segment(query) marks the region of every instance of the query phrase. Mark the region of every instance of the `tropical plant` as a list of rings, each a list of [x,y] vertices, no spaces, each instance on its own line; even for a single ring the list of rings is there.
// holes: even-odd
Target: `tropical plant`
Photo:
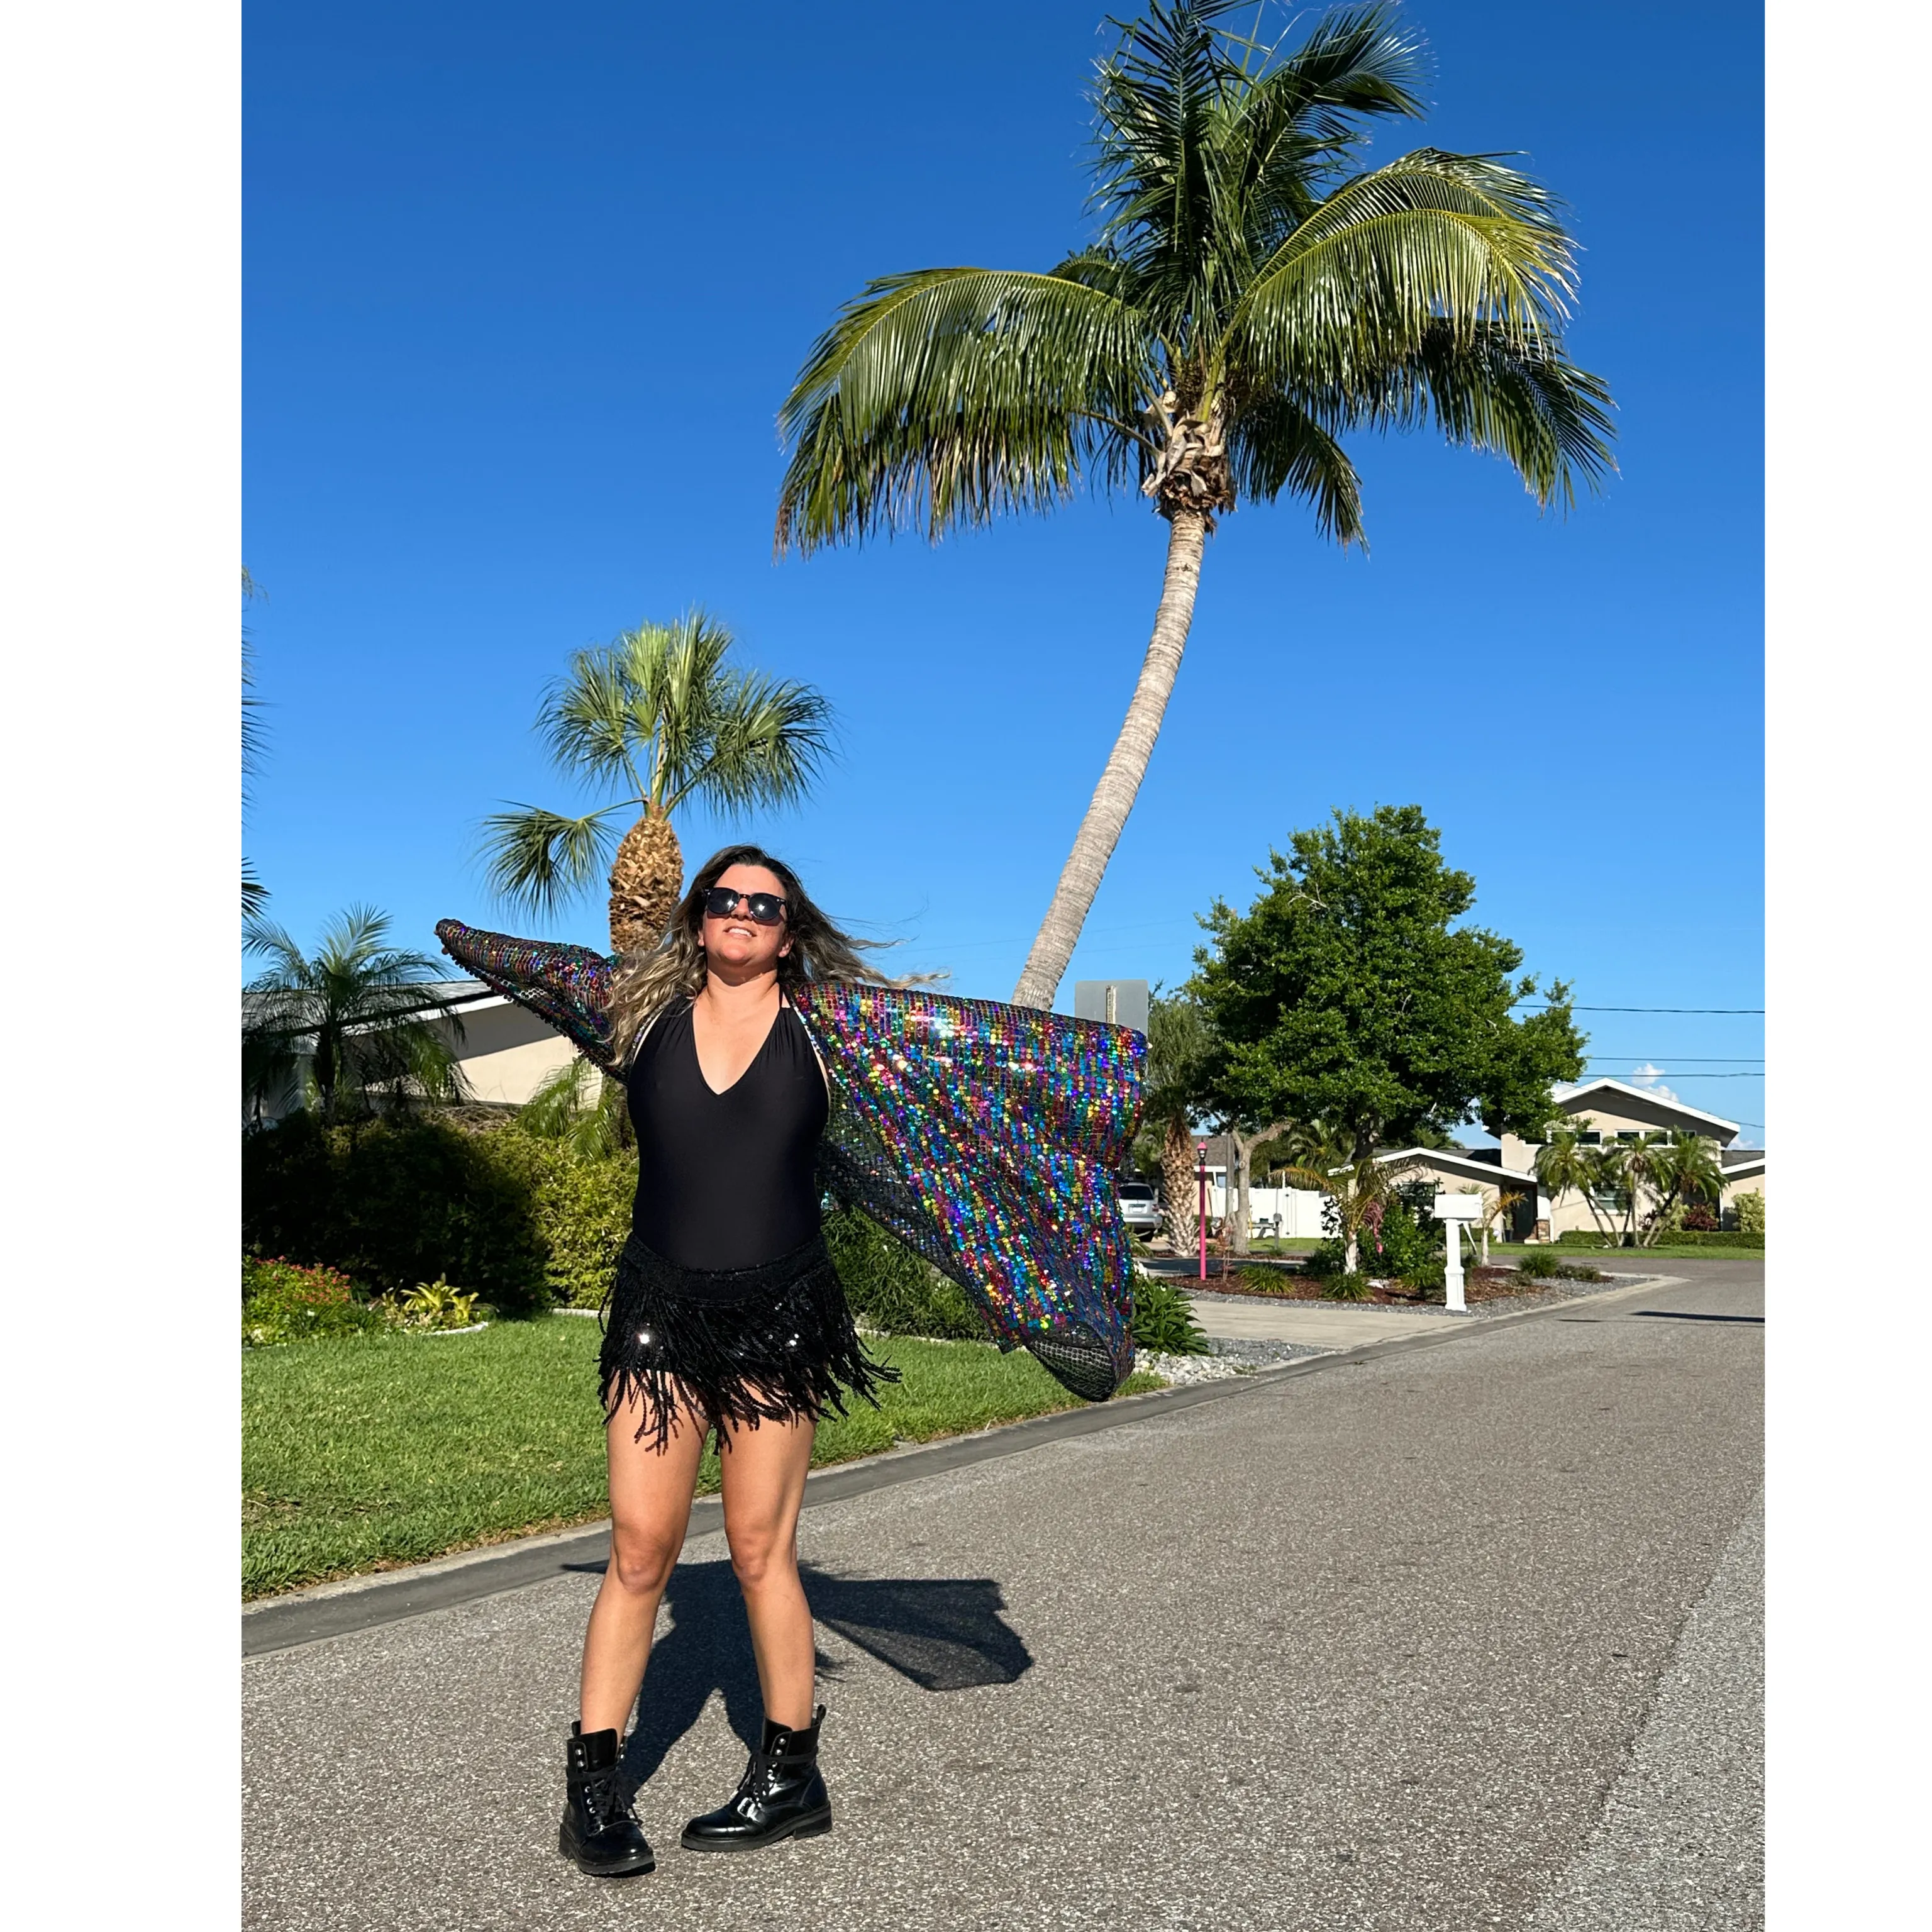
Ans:
[[[608,1160],[632,1144],[622,1085],[604,1078],[581,1054],[574,1055],[543,1079],[513,1117],[518,1128],[535,1138],[560,1143],[573,1157],[589,1161]]]
[[[1762,1192],[1751,1192],[1738,1194],[1734,1199],[1733,1215],[1737,1232],[1762,1238],[1765,1234],[1765,1198]]]
[[[488,817],[482,828],[490,881],[508,904],[547,915],[589,886],[608,862],[610,944],[617,953],[651,948],[663,934],[683,890],[682,857],[672,816],[689,799],[727,813],[795,802],[805,796],[830,749],[830,706],[813,687],[736,668],[728,662],[734,640],[721,622],[695,609],[668,624],[644,624],[603,647],[578,652],[546,692],[537,724],[555,766],[583,784],[619,796],[580,817],[523,804]],[[612,850],[615,818],[641,813]]]
[[[1099,67],[1093,86],[1094,240],[1046,273],[955,266],[879,278],[848,303],[812,350],[780,412],[792,452],[776,515],[780,554],[915,526],[933,540],[1010,511],[1046,511],[1085,484],[1100,492],[1134,484],[1168,525],[1164,586],[1135,692],[1013,996],[1019,1004],[1049,1005],[1147,769],[1188,635],[1208,536],[1239,501],[1302,498],[1323,535],[1345,545],[1364,540],[1358,476],[1339,439],[1352,432],[1436,427],[1452,444],[1502,455],[1543,506],[1600,486],[1610,463],[1610,400],[1604,383],[1567,359],[1562,335],[1576,283],[1574,245],[1552,196],[1498,158],[1421,148],[1373,168],[1363,164],[1372,123],[1423,114],[1421,44],[1380,4],[1329,13],[1292,50],[1223,25],[1240,0],[1154,0]]]
[[[283,928],[257,920],[247,928],[245,949],[272,963],[244,988],[242,1047],[244,1104],[257,1119],[295,1088],[304,1062],[323,1123],[368,1112],[379,1098],[391,1111],[400,1111],[418,1098],[447,1102],[468,1098],[468,1088],[452,1048],[464,1037],[461,1018],[441,984],[438,964],[422,954],[389,945],[388,916],[364,905],[338,914],[322,931],[316,951],[306,955]]]
[[[440,1277],[436,1282],[420,1283],[401,1297],[398,1306],[403,1327],[419,1330],[457,1330],[475,1325],[474,1310],[479,1297],[476,1292],[460,1290]]]
[[[1539,1186],[1554,1204],[1572,1192],[1581,1196],[1606,1246],[1616,1245],[1616,1229],[1598,1195],[1606,1186],[1600,1156],[1605,1150],[1585,1145],[1576,1128],[1554,1123],[1545,1130],[1549,1136],[1538,1149],[1534,1165]]]
[[[1679,1227],[1691,1225],[1682,1216],[1694,1206],[1716,1203],[1721,1197],[1722,1167],[1711,1143],[1701,1136],[1684,1130],[1671,1130],[1654,1144],[1649,1153],[1652,1183],[1659,1193],[1658,1208],[1649,1222],[1644,1245],[1652,1245],[1674,1214]]]
[[[1136,1280],[1133,1288],[1132,1334],[1136,1348],[1153,1353],[1187,1356],[1204,1355],[1211,1352],[1206,1334],[1193,1312],[1192,1304],[1186,1292],[1144,1276]]]

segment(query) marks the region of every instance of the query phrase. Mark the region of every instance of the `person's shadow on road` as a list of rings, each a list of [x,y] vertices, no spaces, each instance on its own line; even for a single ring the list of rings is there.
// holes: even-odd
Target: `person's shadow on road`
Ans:
[[[805,1564],[801,1572],[814,1619],[927,1690],[942,1692],[1013,1682],[1034,1661],[1018,1634],[1004,1621],[1001,1588],[989,1579],[872,1579],[848,1577]],[[653,1646],[637,1724],[626,1746],[622,1769],[627,1779],[640,1784],[654,1774],[674,1744],[696,1724],[713,1690],[722,1692],[731,1729],[751,1750],[760,1739],[763,1711],[742,1598],[728,1560],[678,1565],[666,1590],[672,1627]],[[838,1665],[821,1652],[817,1664],[821,1676],[836,1676]]]

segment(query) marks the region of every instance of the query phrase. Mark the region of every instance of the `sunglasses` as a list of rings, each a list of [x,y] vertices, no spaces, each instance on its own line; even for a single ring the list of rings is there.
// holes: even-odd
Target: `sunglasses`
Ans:
[[[787,915],[787,901],[779,896],[763,892],[747,892],[717,886],[706,890],[704,902],[706,916],[722,919],[731,916],[742,902],[752,921],[760,926],[777,926]]]

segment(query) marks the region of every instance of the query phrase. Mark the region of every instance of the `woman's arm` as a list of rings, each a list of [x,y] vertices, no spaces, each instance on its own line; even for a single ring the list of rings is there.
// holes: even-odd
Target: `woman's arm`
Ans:
[[[454,920],[444,920],[435,928],[444,950],[462,969],[530,1010],[567,1038],[597,1065],[608,1068],[614,1064],[609,1010],[610,967],[609,961],[587,947],[523,939],[470,928]]]

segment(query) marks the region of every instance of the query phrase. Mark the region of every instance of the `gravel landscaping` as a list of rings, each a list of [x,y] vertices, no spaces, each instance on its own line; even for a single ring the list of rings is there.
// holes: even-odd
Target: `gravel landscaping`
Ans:
[[[1219,1292],[1182,1284],[1194,1300],[1252,1306],[1256,1301],[1358,1310],[1372,1317],[1385,1312],[1432,1312],[1450,1320],[1479,1318],[1553,1305],[1657,1278],[1647,1274],[1606,1272],[1607,1279],[1598,1282],[1556,1280],[1537,1284],[1532,1290],[1474,1301],[1459,1314],[1437,1304],[1422,1304],[1408,1300],[1351,1302],[1306,1296],[1271,1295],[1256,1292]],[[1238,1342],[1215,1342],[1215,1346],[1242,1349],[1300,1345],[1276,1344],[1244,1340]]]

